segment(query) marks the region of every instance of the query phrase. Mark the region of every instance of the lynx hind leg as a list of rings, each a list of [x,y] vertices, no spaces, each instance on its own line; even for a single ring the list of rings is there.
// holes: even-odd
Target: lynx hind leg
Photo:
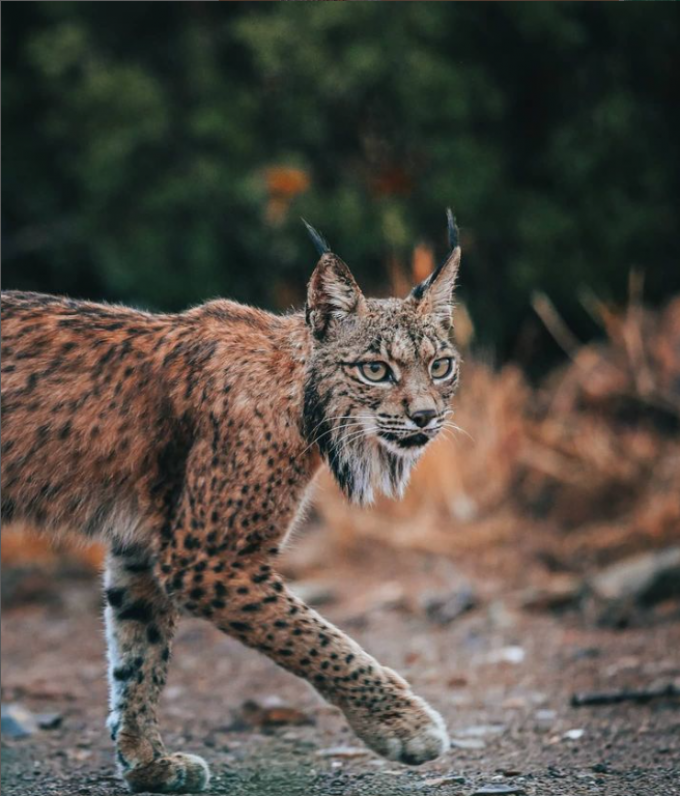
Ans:
[[[133,792],[188,793],[203,791],[209,783],[209,770],[202,758],[189,754],[167,754],[163,743],[157,721],[157,704],[166,681],[171,644],[177,620],[176,608],[159,586],[152,571],[153,563],[146,553],[138,548],[112,550],[108,559],[105,579],[106,593],[106,621],[109,656],[110,711],[108,726],[115,744],[120,774]]]

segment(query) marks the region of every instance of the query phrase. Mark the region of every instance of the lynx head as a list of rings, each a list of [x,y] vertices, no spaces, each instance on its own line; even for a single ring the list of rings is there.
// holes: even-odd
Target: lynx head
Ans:
[[[444,263],[404,299],[365,299],[347,265],[330,250],[324,240],[312,228],[308,228],[321,256],[309,283],[306,316],[313,340],[305,390],[305,433],[310,443],[316,443],[340,487],[351,500],[364,504],[372,501],[376,489],[388,495],[402,495],[413,464],[444,425],[458,378],[459,355],[451,343],[453,292],[461,254],[455,222],[449,210],[450,254]]]

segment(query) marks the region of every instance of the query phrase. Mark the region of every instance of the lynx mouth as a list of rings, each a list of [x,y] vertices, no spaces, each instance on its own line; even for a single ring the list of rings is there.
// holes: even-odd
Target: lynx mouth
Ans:
[[[403,450],[405,450],[421,448],[434,438],[429,434],[423,432],[419,432],[406,436],[401,436],[388,432],[380,432],[379,437],[392,445],[394,445]]]

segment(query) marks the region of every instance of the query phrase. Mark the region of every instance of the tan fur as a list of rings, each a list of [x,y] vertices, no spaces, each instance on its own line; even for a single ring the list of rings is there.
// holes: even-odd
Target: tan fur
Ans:
[[[400,492],[416,455],[441,426],[456,378],[435,385],[428,370],[433,356],[456,356],[447,337],[454,269],[444,269],[435,281],[442,296],[416,295],[402,302],[365,300],[345,265],[331,254],[323,256],[312,278],[306,314],[276,316],[227,301],[215,301],[179,315],[155,315],[126,308],[25,293],[5,293],[2,300],[2,506],[4,519],[21,518],[53,534],[69,526],[88,536],[103,535],[111,544],[106,580],[111,696],[110,726],[123,776],[132,790],[197,792],[208,785],[208,769],[200,757],[166,753],[156,721],[156,707],[166,676],[172,638],[180,609],[205,618],[308,681],[342,710],[357,733],[378,753],[406,763],[422,763],[448,747],[443,721],[394,674],[289,592],[274,568],[275,559],[323,457],[350,498],[369,501],[375,489]],[[367,385],[355,363],[361,359],[386,361],[399,377],[395,384]],[[437,415],[421,433],[409,417],[422,409]],[[424,300],[437,300],[437,307],[423,312]]]

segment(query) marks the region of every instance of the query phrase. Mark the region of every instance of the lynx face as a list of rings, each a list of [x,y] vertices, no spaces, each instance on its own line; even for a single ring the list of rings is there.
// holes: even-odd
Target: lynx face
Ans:
[[[453,290],[461,252],[457,246],[445,264],[405,299],[365,299],[345,263],[329,252],[323,254],[310,282],[306,315],[315,341],[307,375],[305,415],[307,438],[317,444],[340,486],[349,498],[362,504],[372,502],[376,488],[388,495],[402,494],[414,462],[443,427],[458,380],[459,356],[450,340]]]

